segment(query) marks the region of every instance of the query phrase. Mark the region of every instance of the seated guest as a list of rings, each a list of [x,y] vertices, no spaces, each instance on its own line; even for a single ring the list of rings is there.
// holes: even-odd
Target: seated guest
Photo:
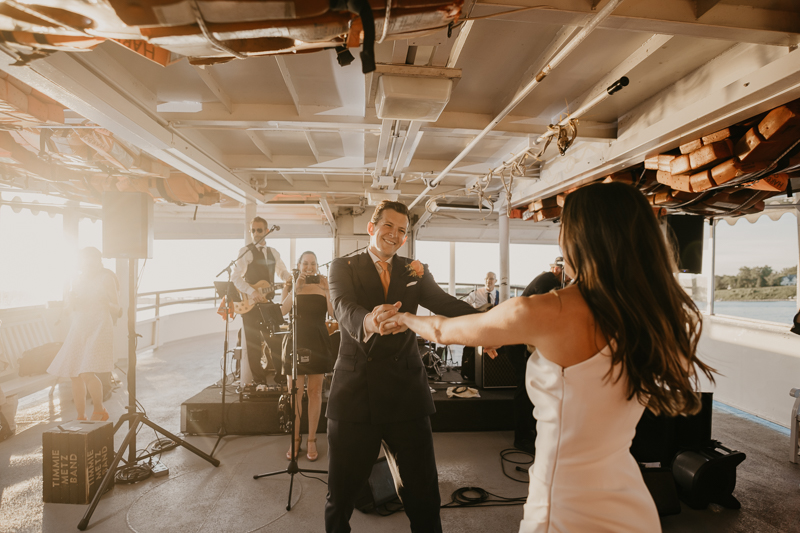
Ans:
[[[702,328],[702,314],[677,280],[675,262],[648,201],[637,189],[621,183],[593,184],[581,188],[567,195],[561,218],[560,244],[564,254],[566,273],[576,281],[562,290],[524,298],[513,298],[488,312],[454,318],[398,313],[380,327],[388,333],[408,328],[436,343],[488,344],[492,345],[527,344],[537,347],[528,360],[526,380],[537,420],[536,458],[529,471],[529,494],[519,532],[574,531],[611,532],[661,531],[657,510],[629,448],[645,407],[657,414],[677,415],[697,413],[701,408],[698,379],[701,373],[713,381],[713,370],[695,356]]]
[[[499,298],[499,291],[495,288],[497,280],[496,275],[492,272],[486,273],[485,286],[477,289],[468,294],[464,301],[477,309],[485,308],[489,306],[497,305]]]

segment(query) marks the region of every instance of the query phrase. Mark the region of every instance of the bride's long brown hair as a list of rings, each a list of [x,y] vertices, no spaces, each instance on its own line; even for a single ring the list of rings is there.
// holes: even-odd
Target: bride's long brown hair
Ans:
[[[713,369],[696,358],[696,351],[702,328],[702,316],[696,305],[676,280],[674,255],[670,253],[651,207],[644,196],[633,187],[619,183],[597,184],[581,187],[567,196],[561,218],[562,228],[561,242],[565,259],[575,272],[575,280],[599,327],[612,349],[612,369],[621,363],[626,371],[628,399],[636,398],[653,412],[671,415],[697,413],[701,407],[698,378],[701,371],[713,382]]]

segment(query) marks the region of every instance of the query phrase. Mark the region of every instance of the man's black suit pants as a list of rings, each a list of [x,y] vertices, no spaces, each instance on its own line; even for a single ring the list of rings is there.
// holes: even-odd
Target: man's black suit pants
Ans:
[[[382,446],[393,476],[398,494],[402,500],[413,533],[441,533],[440,508],[441,503],[431,428],[428,416],[416,420],[377,425],[328,419],[327,433],[329,445],[328,495],[325,513],[326,533],[347,533],[351,531],[349,522],[357,495],[369,477],[374,463]]]

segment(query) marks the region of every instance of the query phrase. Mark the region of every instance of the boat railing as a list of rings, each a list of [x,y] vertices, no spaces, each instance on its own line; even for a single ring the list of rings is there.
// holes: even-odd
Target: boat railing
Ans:
[[[196,309],[200,306],[204,307],[219,306],[219,299],[213,286],[204,286],[200,287],[194,287],[144,292],[138,294],[137,301],[137,314],[140,320],[162,317],[162,309],[166,307],[180,305],[188,306],[192,309]],[[481,287],[481,284],[456,283],[456,296],[460,298]],[[511,285],[510,290],[510,297],[521,296],[524,286]],[[443,290],[448,291],[449,283],[439,283]],[[153,311],[153,315],[148,317],[139,315],[148,311]],[[276,284],[276,288],[282,289],[282,284]],[[207,302],[213,302],[213,304],[201,305]],[[190,293],[201,293],[195,295]]]

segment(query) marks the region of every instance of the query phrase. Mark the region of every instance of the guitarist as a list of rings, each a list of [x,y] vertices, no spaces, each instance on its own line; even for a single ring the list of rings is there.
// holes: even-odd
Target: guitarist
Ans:
[[[471,292],[464,300],[466,302],[475,308],[481,310],[487,310],[499,303],[499,292],[496,288],[497,276],[492,272],[486,273],[485,286]]]
[[[269,298],[252,286],[265,281],[273,288],[276,276],[284,282],[292,278],[276,249],[266,246],[264,241],[268,231],[267,220],[257,216],[251,222],[250,227],[253,243],[247,245],[238,252],[243,256],[235,265],[232,276],[232,281],[241,294],[258,304],[271,302],[271,297]],[[243,352],[249,365],[243,365],[241,381],[245,383],[255,383],[266,384],[266,373],[261,364],[262,350],[261,343],[269,334],[268,325],[264,323],[263,317],[258,305],[248,312],[242,314],[244,339]]]

